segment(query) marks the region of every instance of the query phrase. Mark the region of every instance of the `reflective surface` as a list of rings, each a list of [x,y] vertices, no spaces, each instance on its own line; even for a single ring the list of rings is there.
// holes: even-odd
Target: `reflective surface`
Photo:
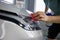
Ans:
[[[34,30],[41,30],[40,25],[39,27],[39,22],[35,21],[33,21],[31,17],[28,17],[24,18],[24,20],[27,24],[28,23],[24,28],[24,29],[33,31]]]
[[[39,30],[35,30],[38,29],[40,27],[36,28],[37,26],[35,27],[35,26],[30,26],[29,30],[30,30],[30,28],[32,28],[32,30],[30,31],[24,29],[24,27],[21,27],[22,25],[19,26],[16,24],[12,22],[3,20],[2,21],[0,20],[0,26],[2,29],[0,29],[0,40],[43,40],[43,35],[42,35],[42,31],[39,29]],[[13,6],[13,5],[4,4],[4,3],[2,3],[0,4],[0,9],[3,9],[11,12],[15,12],[16,14],[20,13],[20,9],[17,8],[17,9],[15,5]],[[14,15],[6,15],[6,14],[1,14],[1,15],[4,15],[8,17],[14,18],[19,21],[19,22],[24,23],[25,27],[29,27],[29,26],[26,25],[30,25],[30,22],[26,22],[24,18],[23,19],[19,18],[20,16],[14,16]],[[25,12],[27,13],[26,11],[24,11],[24,14]],[[35,23],[35,22],[32,22],[32,23]],[[3,26],[4,28],[2,28]],[[14,20],[13,20],[14,21]],[[32,27],[33,27],[33,28]],[[3,36],[3,37],[2,36]],[[1,38],[2,37],[2,38]]]
[[[3,25],[0,25],[1,27],[4,26],[5,28],[5,35],[3,39],[0,40],[43,40],[42,30],[41,32],[41,30],[35,31],[27,31],[23,29],[19,26],[11,22],[5,21],[2,20],[3,22],[0,23]],[[0,29],[0,31],[3,31],[1,29]],[[1,36],[2,32],[0,34]],[[1,20],[0,20],[0,21],[1,21]]]

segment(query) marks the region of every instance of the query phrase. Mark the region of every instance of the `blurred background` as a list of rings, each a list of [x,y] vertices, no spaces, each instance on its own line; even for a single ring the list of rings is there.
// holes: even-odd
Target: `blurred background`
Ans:
[[[18,8],[20,9],[20,8],[24,8],[32,12],[42,11],[45,12],[45,7],[46,6],[44,2],[44,0],[0,0],[0,4],[1,2],[7,3],[9,5],[10,3],[11,5],[15,5]],[[40,21],[40,26],[41,26],[41,29],[43,33],[43,36],[45,40],[47,37],[48,34],[47,33],[48,32],[48,29],[49,27],[47,27],[45,22],[42,22]],[[2,23],[4,23],[4,20],[3,21],[0,21],[0,25],[2,25]],[[58,35],[57,39],[60,40],[60,38],[59,38],[60,36]],[[51,12],[51,9],[49,8],[49,10],[48,11]],[[0,36],[2,31],[0,30]],[[18,12],[16,10],[14,10],[15,12]],[[1,26],[0,29],[1,29]],[[15,8],[13,7],[13,8]],[[12,10],[13,11],[13,10]],[[19,14],[19,13],[18,13]],[[11,30],[12,31],[12,30]]]

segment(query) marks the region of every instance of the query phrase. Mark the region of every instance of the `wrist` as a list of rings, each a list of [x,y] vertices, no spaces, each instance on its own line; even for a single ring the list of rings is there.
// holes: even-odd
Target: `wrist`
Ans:
[[[54,18],[54,16],[47,16],[46,22],[52,22],[52,21]]]
[[[48,22],[49,18],[49,16],[46,16],[45,19],[46,22]]]

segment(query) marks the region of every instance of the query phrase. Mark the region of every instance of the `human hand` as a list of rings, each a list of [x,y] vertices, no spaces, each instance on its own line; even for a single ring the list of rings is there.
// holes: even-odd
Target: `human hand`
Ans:
[[[31,15],[34,17],[32,17],[34,21],[47,21],[48,20],[48,16],[44,13],[46,12],[41,12],[39,11]]]

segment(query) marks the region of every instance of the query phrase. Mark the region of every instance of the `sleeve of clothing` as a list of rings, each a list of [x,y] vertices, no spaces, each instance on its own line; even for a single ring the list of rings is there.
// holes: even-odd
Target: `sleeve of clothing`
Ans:
[[[47,35],[48,38],[55,39],[60,32],[60,24],[57,24],[53,23],[53,25],[49,27],[48,32],[48,37]]]
[[[60,15],[60,0],[44,0],[45,4],[56,14],[54,15]]]

